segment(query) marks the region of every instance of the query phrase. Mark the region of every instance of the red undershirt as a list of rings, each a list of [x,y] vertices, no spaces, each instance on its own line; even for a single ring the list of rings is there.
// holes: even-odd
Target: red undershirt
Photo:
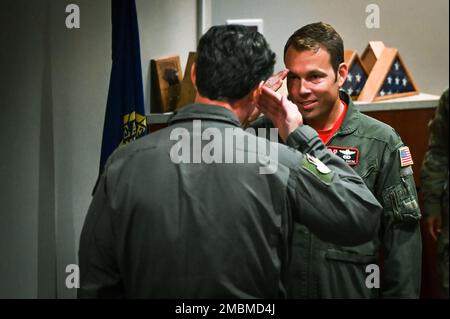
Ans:
[[[343,112],[339,116],[334,124],[331,129],[325,130],[317,130],[319,136],[325,145],[326,144],[327,144],[333,135],[340,127],[342,123],[345,116],[347,110],[347,106],[345,102],[341,100],[341,101],[344,106]]]

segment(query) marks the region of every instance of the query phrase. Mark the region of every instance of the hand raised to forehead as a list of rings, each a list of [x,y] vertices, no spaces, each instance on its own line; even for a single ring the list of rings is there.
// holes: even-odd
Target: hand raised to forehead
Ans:
[[[277,91],[282,85],[284,80],[289,72],[288,68],[283,70],[271,76],[264,84],[264,86],[265,86],[273,90],[273,91]]]
[[[289,72],[289,70],[288,69],[284,69],[271,76],[269,79],[264,82],[264,86],[273,90],[274,91],[278,91],[279,89],[282,85],[284,80]],[[260,109],[256,107],[251,114],[247,120],[247,123],[251,123],[259,117],[261,113]]]
[[[287,97],[265,86],[263,86],[259,97],[257,106],[259,110],[272,121],[276,128],[278,128],[280,137],[286,142],[288,137],[295,129],[303,124],[303,119],[296,105],[290,101],[289,101]]]

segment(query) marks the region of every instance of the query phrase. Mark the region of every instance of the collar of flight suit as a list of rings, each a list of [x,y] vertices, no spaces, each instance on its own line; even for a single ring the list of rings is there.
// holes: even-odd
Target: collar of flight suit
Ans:
[[[357,130],[360,124],[360,120],[361,114],[356,107],[348,94],[343,91],[339,91],[339,95],[341,100],[345,102],[347,106],[347,112],[341,125],[337,133],[339,135],[347,135],[352,133]]]
[[[241,127],[241,124],[235,114],[231,111],[223,107],[218,105],[206,104],[190,104],[174,112],[167,124],[171,125],[177,122],[196,120],[200,120],[217,121],[225,122],[234,126]]]

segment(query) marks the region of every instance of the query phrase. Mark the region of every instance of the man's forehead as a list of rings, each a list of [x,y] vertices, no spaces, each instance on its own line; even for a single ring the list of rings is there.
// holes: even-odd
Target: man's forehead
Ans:
[[[300,55],[308,57],[320,57],[322,56],[327,57],[331,57],[330,53],[325,47],[321,46],[320,46],[316,48],[308,49],[309,48],[301,49],[297,48],[291,45],[286,52],[285,57],[284,55],[285,60],[288,56],[298,56]]]
[[[290,71],[294,71],[299,68],[304,69],[319,69],[324,69],[332,66],[329,52],[325,48],[320,48],[317,50],[298,50],[290,46],[286,53],[284,61],[286,66]],[[300,59],[301,63],[298,63]]]

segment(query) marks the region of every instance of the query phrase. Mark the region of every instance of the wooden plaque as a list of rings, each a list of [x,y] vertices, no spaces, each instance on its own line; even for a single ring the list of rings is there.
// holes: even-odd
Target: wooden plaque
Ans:
[[[174,111],[178,103],[180,96],[182,73],[179,56],[169,56],[151,60],[151,71],[152,79],[151,83],[152,109],[152,113],[161,113]]]

